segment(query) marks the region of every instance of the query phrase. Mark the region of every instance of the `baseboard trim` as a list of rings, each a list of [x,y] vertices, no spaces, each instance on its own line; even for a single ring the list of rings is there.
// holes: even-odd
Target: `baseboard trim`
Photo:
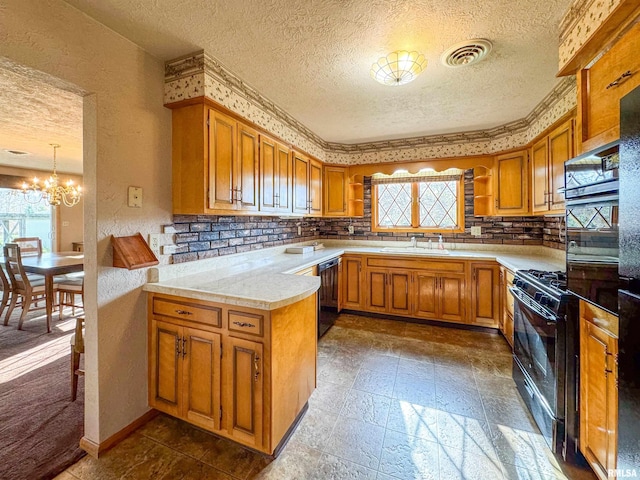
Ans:
[[[151,409],[133,422],[100,443],[97,443],[83,436],[80,441],[79,446],[90,455],[96,458],[123,440],[136,430],[157,416],[159,413],[156,409]]]

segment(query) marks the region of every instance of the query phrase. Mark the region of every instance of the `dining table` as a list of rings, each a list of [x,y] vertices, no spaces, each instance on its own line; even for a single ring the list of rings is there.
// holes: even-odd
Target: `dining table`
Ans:
[[[84,256],[82,252],[64,251],[66,252],[53,252],[30,256],[23,256],[21,260],[25,272],[35,274],[42,275],[45,280],[46,307],[47,333],[51,332],[52,315],[54,304],[54,277],[71,273],[82,272],[84,268]]]

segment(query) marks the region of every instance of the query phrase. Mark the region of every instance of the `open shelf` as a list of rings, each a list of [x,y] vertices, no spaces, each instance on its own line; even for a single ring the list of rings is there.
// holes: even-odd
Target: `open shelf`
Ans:
[[[487,216],[492,214],[493,200],[492,170],[488,167],[480,166],[474,167],[474,216]]]
[[[356,175],[350,179],[348,197],[348,215],[352,217],[364,217],[364,184],[362,175]]]

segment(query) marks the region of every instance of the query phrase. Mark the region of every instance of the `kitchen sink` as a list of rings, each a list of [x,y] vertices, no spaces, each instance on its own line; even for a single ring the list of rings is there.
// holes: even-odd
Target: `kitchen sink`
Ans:
[[[419,255],[435,255],[433,256],[449,255],[450,252],[447,250],[429,249],[421,247],[385,247],[381,249],[381,252],[388,253],[416,254]]]

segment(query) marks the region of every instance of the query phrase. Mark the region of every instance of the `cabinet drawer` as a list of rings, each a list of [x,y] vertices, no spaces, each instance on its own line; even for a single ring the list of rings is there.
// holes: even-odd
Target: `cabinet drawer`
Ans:
[[[441,272],[447,272],[464,273],[465,269],[465,262],[446,262],[412,258],[411,259],[401,258],[397,257],[367,257],[367,267],[375,267],[398,268],[416,270],[427,270]]]
[[[221,327],[221,309],[217,307],[203,305],[186,302],[165,299],[163,298],[154,298],[153,303],[153,314],[168,317],[177,318],[188,321],[206,324],[217,327]]]
[[[230,332],[236,332],[258,336],[263,336],[264,330],[264,316],[258,314],[254,314],[230,310],[228,313],[228,328]]]

